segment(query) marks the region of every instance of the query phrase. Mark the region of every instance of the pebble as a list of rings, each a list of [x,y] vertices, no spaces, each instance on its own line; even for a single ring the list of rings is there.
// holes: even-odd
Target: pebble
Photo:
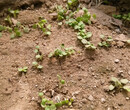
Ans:
[[[94,99],[92,95],[91,94],[88,98],[88,100],[93,101]]]
[[[119,59],[115,59],[115,63],[119,63],[120,60]]]
[[[107,101],[103,98],[101,98],[101,102],[104,103]]]
[[[126,97],[126,100],[129,100],[130,98],[128,97]]]

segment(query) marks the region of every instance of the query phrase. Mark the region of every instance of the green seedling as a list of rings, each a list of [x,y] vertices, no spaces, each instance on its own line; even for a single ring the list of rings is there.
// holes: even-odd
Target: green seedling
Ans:
[[[35,61],[33,62],[32,63],[33,67],[39,69],[40,71],[43,67],[44,66],[37,64],[39,63]]]
[[[60,75],[57,75],[59,82],[59,88],[63,87],[61,86],[65,84],[65,80],[62,79]]]
[[[38,69],[40,70],[44,67],[42,65],[38,65],[37,68]]]
[[[112,16],[117,19],[122,19],[123,20],[130,21],[130,13],[126,14],[117,14],[119,15],[113,14]]]
[[[97,48],[94,46],[95,45],[89,42],[87,42],[87,45],[86,43],[85,48],[91,50],[95,50]]]
[[[38,61],[42,61],[43,60],[43,56],[38,54],[37,56],[36,54],[36,60]]]
[[[38,46],[36,46],[34,52],[35,54],[40,55],[42,54],[40,50],[40,47]]]
[[[11,39],[13,39],[17,37],[21,37],[22,36],[22,32],[17,28],[15,28],[14,31],[15,32],[11,34]]]
[[[12,25],[12,21],[10,16],[9,15],[4,19],[5,21],[6,22],[10,25]]]
[[[74,100],[72,99],[64,100],[57,103],[53,102],[54,101],[49,100],[43,96],[44,94],[43,93],[39,93],[39,97],[42,99],[40,104],[42,108],[44,108],[46,110],[58,110],[56,109],[62,106],[65,105],[71,106]]]
[[[121,91],[119,90],[124,90],[128,92],[130,92],[130,86],[127,86],[127,85],[129,81],[126,79],[122,79],[120,80],[115,77],[112,77],[111,80],[112,83],[109,87],[110,92],[111,91],[116,90]]]
[[[37,23],[33,25],[33,28],[36,29],[36,28],[41,29],[41,30],[44,34],[48,36],[51,35],[51,25],[47,25],[47,20],[45,19],[40,20],[38,23]]]
[[[90,12],[87,12],[89,11],[85,8],[83,8],[84,14],[81,16],[76,18],[76,21],[80,22],[81,21],[87,24],[91,24],[91,19],[90,21],[91,16]]]
[[[49,54],[50,59],[52,57],[53,57],[64,58],[62,57],[70,56],[72,53],[73,55],[75,51],[70,47],[71,48],[64,48],[64,44],[62,44],[61,47],[61,49],[57,49],[52,53]]]
[[[1,25],[0,26],[0,32],[4,31],[6,28],[5,26]]]
[[[18,16],[19,12],[19,10],[12,10],[9,8],[8,10],[11,15],[13,15],[14,19],[15,18]]]
[[[67,10],[66,10],[61,6],[57,6],[56,8],[58,15],[57,17],[58,21],[62,21],[62,20],[66,19],[66,14]]]
[[[23,25],[23,29],[24,33],[29,33],[30,29],[28,27],[24,27]]]
[[[110,47],[112,43],[113,40],[111,36],[105,37],[107,36],[101,35],[100,36],[101,41],[98,45],[101,47]]]
[[[26,73],[28,69],[28,67],[24,67],[22,68],[18,68],[18,71],[21,73]]]
[[[68,0],[67,4],[68,2],[68,8],[72,10],[76,10],[78,8],[79,4],[79,0]]]
[[[38,64],[39,63],[35,61],[33,62],[32,63],[33,67],[36,67],[37,69]]]

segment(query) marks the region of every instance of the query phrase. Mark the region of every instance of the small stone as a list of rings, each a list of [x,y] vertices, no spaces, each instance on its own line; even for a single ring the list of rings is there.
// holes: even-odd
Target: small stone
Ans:
[[[120,60],[119,59],[115,59],[115,63],[119,63]]]
[[[101,98],[101,102],[104,103],[107,101],[103,98]]]
[[[84,99],[82,99],[82,101],[85,105],[87,102],[87,101],[84,97]]]
[[[36,98],[32,97],[32,101],[36,100],[34,99]]]
[[[88,98],[88,100],[93,101],[94,99],[92,95],[91,94]]]
[[[128,97],[126,97],[126,100],[129,100],[130,98]]]
[[[57,13],[51,13],[50,15],[52,20],[56,20],[58,15]]]

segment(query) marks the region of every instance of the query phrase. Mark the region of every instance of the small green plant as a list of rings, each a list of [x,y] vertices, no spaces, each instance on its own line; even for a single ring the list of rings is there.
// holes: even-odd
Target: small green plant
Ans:
[[[112,84],[109,86],[109,90],[112,91],[112,90],[116,90],[121,91],[119,90],[124,90],[128,92],[130,92],[130,86],[125,85],[128,84],[129,81],[126,79],[122,79],[120,80],[115,77],[112,77],[111,80]]]
[[[39,69],[40,71],[43,67],[44,66],[37,64],[39,63],[35,61],[33,62],[32,63],[33,67]]]
[[[19,10],[12,10],[9,8],[8,10],[11,15],[15,18],[18,16],[19,12]]]
[[[126,14],[117,14],[119,15],[113,14],[112,16],[117,19],[122,19],[123,20],[130,21],[130,13]]]
[[[17,38],[22,36],[23,33],[22,33],[17,26],[16,28],[15,26],[14,31],[11,35],[11,39],[13,39],[17,37]]]
[[[10,26],[12,25],[12,21],[10,16],[9,15],[4,19],[6,23],[7,22]]]
[[[111,36],[107,36],[109,37],[102,35],[100,35],[101,42],[98,44],[100,47],[110,47],[112,44],[113,40]]]
[[[69,9],[74,10],[76,10],[78,8],[79,4],[79,0],[68,0],[68,5]]]
[[[62,79],[60,75],[57,75],[59,82],[59,88],[63,87],[61,86],[65,84],[65,80]]]
[[[18,71],[21,73],[26,73],[28,69],[28,67],[24,67],[22,68],[18,68]]]
[[[91,16],[90,12],[87,12],[89,11],[85,8],[81,9],[85,12],[84,13],[82,16],[76,18],[76,21],[80,22],[81,21],[87,24],[91,24],[91,19],[90,21]]]
[[[38,61],[42,61],[43,60],[43,56],[38,54],[37,56],[36,54],[36,60]]]
[[[43,93],[39,93],[39,97],[42,99],[40,104],[42,108],[44,108],[46,110],[57,110],[57,108],[62,106],[65,105],[71,106],[74,100],[71,98],[72,99],[68,99],[58,102],[59,103],[52,102],[54,101],[48,100],[48,99],[44,97]]]
[[[49,58],[53,57],[64,58],[62,57],[70,56],[70,55],[75,53],[75,51],[71,48],[73,47],[68,48],[64,48],[64,44],[62,44],[61,47],[61,49],[56,49],[54,52],[50,53],[48,57],[51,57]]]
[[[0,26],[0,32],[4,31],[6,28],[5,26],[1,25]]]
[[[43,60],[43,56],[41,50],[40,52],[40,47],[38,46],[36,46],[34,51],[36,55],[35,57],[37,61],[32,62],[32,65],[33,67],[39,69],[37,70],[41,70],[43,67],[41,64],[40,66],[38,62],[41,62]]]
[[[41,30],[44,34],[48,36],[51,35],[51,25],[49,24],[48,23],[46,19],[43,19],[41,20],[37,23],[33,25],[34,30],[35,29],[37,28],[41,29]]]
[[[62,21],[62,20],[66,19],[66,14],[67,10],[66,10],[61,6],[57,6],[56,8],[58,15],[57,17],[58,21]]]

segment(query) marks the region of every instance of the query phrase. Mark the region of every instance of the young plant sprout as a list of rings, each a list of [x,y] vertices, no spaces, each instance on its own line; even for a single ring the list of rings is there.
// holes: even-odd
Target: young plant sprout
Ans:
[[[9,8],[8,10],[11,15],[13,15],[14,19],[15,18],[18,16],[19,12],[19,10],[12,10]]]
[[[21,73],[26,73],[28,69],[28,67],[24,67],[22,68],[18,68],[18,71]]]
[[[65,105],[71,106],[74,100],[71,98],[72,99],[68,99],[58,102],[59,103],[52,102],[54,101],[49,100],[46,98],[45,98],[43,93],[39,93],[39,97],[41,98],[41,104],[40,102],[41,107],[45,109],[46,110],[57,110],[57,108],[62,106]]]
[[[32,65],[35,69],[36,68],[40,70],[44,67],[43,66],[38,64],[38,62],[34,61],[33,63],[32,61]]]
[[[12,25],[12,21],[10,16],[9,15],[4,19],[6,23],[7,22],[10,26]]]
[[[43,19],[41,20],[37,23],[33,25],[33,28],[36,29],[36,28],[41,29],[41,30],[44,34],[48,36],[49,35],[51,35],[51,25],[49,24],[48,26],[48,23],[46,19]]]
[[[76,10],[78,8],[79,4],[79,0],[68,0],[68,3],[67,1],[69,9],[74,10]]]
[[[43,57],[43,56],[38,54],[37,56],[36,54],[36,60],[38,61],[42,61]]]
[[[60,75],[57,75],[59,82],[59,88],[63,87],[61,86],[65,84],[65,80],[62,79]]]
[[[50,53],[48,57],[51,57],[49,58],[53,57],[57,57],[62,58],[67,56],[71,56],[69,55],[74,54],[75,51],[70,47],[71,48],[64,48],[64,44],[62,44],[61,47],[61,49],[57,49],[52,53]]]
[[[110,47],[112,44],[113,40],[111,36],[105,37],[107,36],[101,35],[100,36],[101,41],[98,45],[101,47]]]
[[[120,80],[115,77],[112,77],[111,80],[112,83],[109,87],[110,92],[111,91],[116,90],[121,91],[119,90],[124,90],[128,92],[130,92],[130,86],[127,85],[129,81],[126,79],[122,79]]]
[[[65,19],[66,18],[66,14],[67,10],[63,9],[63,7],[61,6],[57,6],[56,8],[58,15],[57,17],[58,21],[61,21]]]

